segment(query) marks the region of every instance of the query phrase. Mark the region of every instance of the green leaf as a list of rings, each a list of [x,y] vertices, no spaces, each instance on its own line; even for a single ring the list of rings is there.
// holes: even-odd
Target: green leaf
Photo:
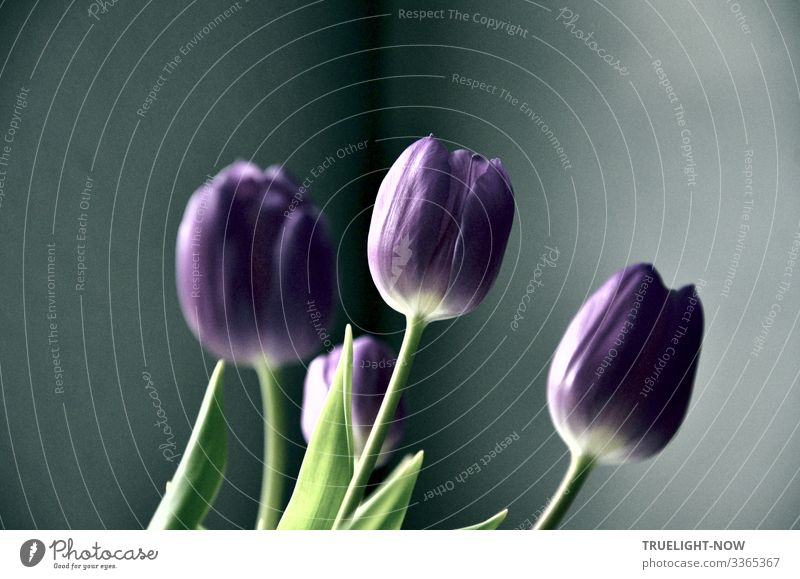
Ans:
[[[404,458],[387,478],[369,498],[357,508],[353,518],[346,528],[354,530],[399,530],[402,525],[425,453],[421,451],[413,456],[409,455]]]
[[[222,394],[224,367],[224,362],[220,359],[212,374],[200,410],[187,446],[172,480],[167,483],[165,492],[159,505],[149,524],[148,529],[196,529],[201,525],[221,485],[227,457],[227,436],[223,410],[223,399]]]
[[[307,448],[294,491],[278,526],[278,530],[297,529],[331,529],[353,474],[354,465],[351,411],[352,353],[352,331],[349,324],[346,329],[341,358],[323,409]]]
[[[508,513],[508,509],[504,509],[492,517],[480,523],[459,529],[460,530],[495,530],[505,519]]]

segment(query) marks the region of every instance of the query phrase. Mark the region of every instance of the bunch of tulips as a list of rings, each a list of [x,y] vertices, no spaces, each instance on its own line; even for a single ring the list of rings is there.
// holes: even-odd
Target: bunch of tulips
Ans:
[[[177,291],[186,322],[203,347],[221,359],[213,372],[185,453],[151,521],[151,529],[200,529],[221,485],[227,458],[222,380],[225,362],[252,367],[258,374],[264,406],[265,457],[260,505],[256,520],[257,529],[400,529],[423,461],[423,451],[401,458],[389,474],[367,493],[374,470],[388,462],[404,433],[404,389],[427,324],[468,314],[479,306],[497,278],[514,220],[515,204],[511,180],[501,162],[462,149],[451,152],[432,135],[412,143],[391,166],[378,191],[369,231],[367,257],[372,278],[385,302],[407,318],[405,335],[398,355],[376,338],[365,334],[354,340],[348,325],[341,345],[326,348],[319,330],[329,327],[335,305],[334,247],[327,222],[299,184],[279,165],[263,171],[250,162],[235,162],[197,190],[188,203],[178,234],[176,256]],[[573,456],[567,474],[534,529],[556,529],[593,466],[645,459],[661,451],[676,433],[687,412],[702,339],[704,314],[695,287],[669,290],[652,264],[635,264],[619,270],[588,299],[570,323],[552,359],[548,379],[548,404],[553,423]],[[296,483],[286,459],[288,400],[281,386],[281,368],[327,349],[309,364],[305,380],[301,425],[308,444]],[[468,529],[496,529],[508,513],[503,510]]]

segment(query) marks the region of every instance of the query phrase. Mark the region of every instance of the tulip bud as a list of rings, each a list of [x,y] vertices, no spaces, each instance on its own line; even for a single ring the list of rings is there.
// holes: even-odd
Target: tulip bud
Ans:
[[[252,364],[263,362],[275,367],[309,355],[322,345],[319,335],[330,323],[334,293],[334,257],[327,224],[292,177],[280,167],[270,167],[264,172],[250,162],[238,161],[225,169],[193,194],[187,205],[178,233],[176,253],[176,270],[178,297],[187,323],[202,345],[219,357]]]
[[[692,390],[703,334],[703,310],[694,286],[686,286],[679,290],[668,290],[654,267],[649,264],[637,264],[618,271],[584,304],[569,326],[555,353],[548,377],[548,400],[551,416],[560,434],[576,455],[588,456],[604,463],[617,463],[648,458],[662,450],[676,433],[686,414]]]
[[[360,455],[378,413],[397,360],[394,352],[386,344],[366,334],[353,341],[352,404],[352,414],[355,455]],[[307,442],[310,440],[324,405],[327,394],[332,385],[342,351],[341,344],[327,354],[322,354],[311,362],[305,380],[301,422],[303,434]],[[401,399],[382,448],[380,462],[385,462],[389,453],[397,446],[404,432],[404,406]]]
[[[369,267],[374,281],[384,300],[396,311],[430,321],[450,318],[473,311],[485,297],[498,274],[513,222],[514,202],[511,182],[499,159],[488,160],[481,156],[464,150],[449,151],[431,135],[417,141],[407,148],[392,166],[381,184],[373,212],[368,240]]]

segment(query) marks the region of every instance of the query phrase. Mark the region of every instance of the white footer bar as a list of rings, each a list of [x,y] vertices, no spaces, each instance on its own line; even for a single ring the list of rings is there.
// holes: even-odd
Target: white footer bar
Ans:
[[[218,531],[174,532],[116,531],[0,531],[0,575],[4,577],[176,577],[184,579],[189,572],[199,577],[237,577],[368,578],[487,577],[495,578],[518,572],[523,577],[590,577],[800,577],[800,533],[793,531],[568,531],[546,532],[519,531],[297,532]]]

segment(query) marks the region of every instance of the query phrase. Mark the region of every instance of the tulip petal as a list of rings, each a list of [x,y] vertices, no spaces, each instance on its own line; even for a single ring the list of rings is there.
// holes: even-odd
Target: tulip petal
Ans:
[[[298,211],[283,222],[283,231],[280,239],[274,244],[272,263],[275,273],[268,299],[269,305],[258,319],[259,332],[262,337],[264,352],[269,355],[274,363],[281,364],[292,362],[307,356],[322,346],[321,334],[330,326],[334,292],[334,265],[330,251],[332,244],[327,223],[313,208],[308,211]]]
[[[476,308],[485,297],[497,276],[500,268],[513,222],[514,210],[514,198],[508,177],[499,160],[489,162],[477,155],[473,155],[474,163],[479,168],[474,172],[477,177],[466,196],[461,215],[460,229],[451,266],[452,271],[449,288],[441,310],[445,317],[465,314]]]
[[[452,218],[448,215],[450,178],[447,149],[433,137],[426,137],[409,146],[391,167],[380,187],[374,208],[368,240],[369,267],[379,291],[386,302],[399,311],[416,308],[434,296],[435,301],[422,307],[435,307],[446,289],[450,268],[445,271],[429,269],[439,257],[436,252],[442,230]]]
[[[260,202],[258,192],[263,185],[263,176],[257,166],[244,162],[238,162],[223,170],[209,183],[197,190],[188,203],[179,231],[176,247],[176,283],[182,309],[189,326],[204,346],[221,357],[233,360],[233,353],[244,349],[252,352],[255,332],[249,288],[248,263],[255,215],[246,209],[255,201]],[[228,274],[230,270],[238,273],[233,278]],[[240,232],[238,236],[230,235],[234,229]]]
[[[664,448],[678,430],[686,416],[689,404],[702,342],[703,312],[694,286],[687,286],[669,294],[672,307],[671,315],[663,322],[664,343],[671,343],[674,338],[677,342],[669,352],[670,359],[665,362],[652,389],[647,393],[647,397],[639,402],[636,413],[632,416],[638,432],[644,432],[636,446],[631,450],[631,458],[652,456]],[[685,314],[692,307],[692,315],[690,321],[685,321]],[[651,376],[655,377],[655,368],[651,366]],[[665,351],[659,353],[664,358]]]

